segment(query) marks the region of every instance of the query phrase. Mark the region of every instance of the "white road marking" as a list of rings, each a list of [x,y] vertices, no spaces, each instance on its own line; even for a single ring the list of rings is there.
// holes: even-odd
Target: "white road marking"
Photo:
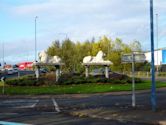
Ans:
[[[56,111],[59,112],[60,112],[59,106],[58,105],[54,98],[52,98],[52,101],[54,105]]]
[[[34,100],[33,98],[33,100],[19,99],[17,100],[7,100],[3,101],[1,105],[3,105],[1,106],[5,105],[9,107],[16,108],[34,108],[39,101],[38,99]]]
[[[36,101],[32,106],[31,104],[31,108],[34,108],[39,101],[40,100],[36,100]]]
[[[6,100],[2,102],[4,103],[21,103],[25,102],[25,99],[18,99],[16,100]]]

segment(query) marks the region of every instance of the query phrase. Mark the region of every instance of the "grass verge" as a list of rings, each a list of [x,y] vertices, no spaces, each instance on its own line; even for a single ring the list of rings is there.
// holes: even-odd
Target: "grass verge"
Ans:
[[[6,86],[5,89],[5,94],[10,95],[20,95],[24,94],[29,95],[33,95],[50,94],[82,94],[99,93],[110,92],[127,91],[131,91],[131,84],[98,84],[92,83],[94,84],[88,84],[70,85],[59,85],[49,86],[41,87],[43,86],[33,87],[35,86],[27,87],[23,86],[25,87],[13,86],[15,87],[10,86]],[[140,83],[136,84],[136,90],[143,90],[150,89],[151,85],[150,81],[146,81],[148,82]],[[166,87],[166,83],[164,82],[157,82],[156,85],[157,89],[158,88]],[[2,94],[2,85],[0,88],[0,94]]]

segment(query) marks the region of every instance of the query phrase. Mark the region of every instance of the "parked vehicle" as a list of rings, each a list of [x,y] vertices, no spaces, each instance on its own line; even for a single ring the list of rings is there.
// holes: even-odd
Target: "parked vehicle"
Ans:
[[[14,70],[11,68],[12,69],[8,69],[7,72],[8,75],[14,74]]]
[[[13,72],[16,73],[18,73],[19,68],[18,70],[18,68],[13,68]]]
[[[88,74],[94,75],[92,76],[100,75],[104,75],[105,73],[105,69],[103,68],[97,68],[99,69],[94,69]],[[109,70],[109,74],[111,72],[110,68]]]
[[[49,71],[47,69],[43,68],[41,68],[40,71],[40,73],[47,73]]]

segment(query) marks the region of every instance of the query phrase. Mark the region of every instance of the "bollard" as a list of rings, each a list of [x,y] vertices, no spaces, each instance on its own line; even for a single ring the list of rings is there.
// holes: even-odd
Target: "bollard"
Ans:
[[[149,72],[147,72],[147,77],[149,77]]]
[[[2,94],[5,94],[5,83],[6,77],[1,77],[1,82],[3,83]]]
[[[40,74],[40,67],[38,66],[36,66],[35,73],[37,80],[39,78]]]
[[[18,78],[20,78],[20,71],[18,69]]]
[[[109,73],[108,66],[105,66],[105,77],[108,78],[109,78]]]
[[[89,76],[89,66],[85,66],[85,75],[87,79]]]
[[[56,82],[58,82],[60,75],[60,67],[58,66],[56,66]]]

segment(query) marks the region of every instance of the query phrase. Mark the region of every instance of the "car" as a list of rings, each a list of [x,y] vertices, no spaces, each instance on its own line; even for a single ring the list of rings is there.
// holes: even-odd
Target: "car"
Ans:
[[[19,68],[18,70],[18,68],[13,68],[13,72],[16,73],[18,73]]]
[[[7,72],[8,75],[14,74],[14,70],[12,69],[8,69]]]
[[[41,68],[40,71],[40,73],[47,73],[49,71],[47,69],[43,68]]]
[[[0,70],[0,74],[3,74],[4,72],[1,68]]]
[[[99,75],[104,75],[105,73],[105,69],[103,68],[97,68],[99,69],[94,69],[89,73],[94,76]],[[109,74],[111,72],[110,68],[109,70]]]

